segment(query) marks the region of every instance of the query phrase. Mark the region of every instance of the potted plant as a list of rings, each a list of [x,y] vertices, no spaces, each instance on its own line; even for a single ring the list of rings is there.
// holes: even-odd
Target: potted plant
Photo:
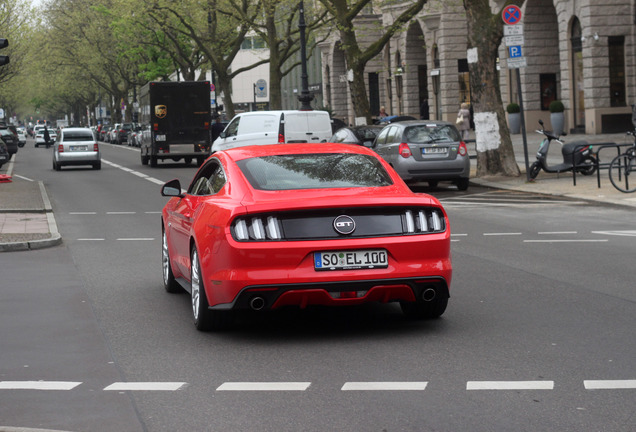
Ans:
[[[520,110],[520,106],[516,103],[511,103],[507,105],[506,110],[508,114],[508,121],[509,125],[510,133],[515,134],[519,134],[520,132],[521,117]]]
[[[557,136],[563,135],[564,127],[564,106],[561,101],[555,100],[550,103],[549,107],[551,123],[553,129],[553,133]]]

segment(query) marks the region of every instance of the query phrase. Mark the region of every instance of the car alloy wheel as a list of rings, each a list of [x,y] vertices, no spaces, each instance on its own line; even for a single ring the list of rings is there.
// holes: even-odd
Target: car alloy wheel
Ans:
[[[191,294],[192,310],[195,326],[199,331],[216,330],[223,330],[229,328],[233,323],[233,314],[229,311],[215,311],[209,309],[209,305],[204,286],[204,282],[201,277],[201,269],[198,254],[195,246],[193,246],[191,254]]]
[[[170,260],[167,239],[167,235],[164,229],[162,237],[162,263],[163,277],[164,287],[167,292],[172,293],[178,293],[182,292],[182,288],[175,279],[170,265]]]

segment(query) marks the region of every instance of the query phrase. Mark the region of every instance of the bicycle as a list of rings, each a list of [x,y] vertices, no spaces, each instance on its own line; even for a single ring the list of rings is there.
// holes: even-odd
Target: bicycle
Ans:
[[[609,173],[610,181],[615,188],[621,192],[626,193],[631,193],[636,192],[636,130],[634,131],[628,131],[627,134],[634,137],[634,144],[624,152],[614,158],[610,164]],[[631,178],[632,182],[630,185],[630,177],[632,174],[635,176]]]

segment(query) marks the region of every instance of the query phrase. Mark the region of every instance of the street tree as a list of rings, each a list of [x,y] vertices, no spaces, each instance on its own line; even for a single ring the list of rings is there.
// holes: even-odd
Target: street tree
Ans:
[[[496,66],[503,35],[503,22],[501,16],[502,8],[493,13],[488,0],[462,0],[466,13],[469,56],[469,66],[471,93],[471,104],[473,108],[476,136],[477,162],[477,176],[503,175],[508,176],[519,176],[520,172],[515,159],[512,143],[504,112]],[[505,6],[514,4],[520,7],[524,0],[507,0]]]
[[[353,106],[356,117],[364,117],[370,125],[372,117],[366,88],[364,71],[367,63],[379,54],[394,35],[403,29],[406,24],[420,12],[428,0],[415,0],[405,5],[405,9],[398,13],[393,21],[381,29],[377,29],[379,34],[376,40],[364,48],[358,41],[358,31],[355,21],[361,11],[371,6],[371,0],[319,0],[333,18],[338,33],[348,69],[352,72],[353,78],[349,83],[349,88]],[[381,8],[383,4],[373,5]],[[388,5],[390,1],[385,1],[384,5]]]

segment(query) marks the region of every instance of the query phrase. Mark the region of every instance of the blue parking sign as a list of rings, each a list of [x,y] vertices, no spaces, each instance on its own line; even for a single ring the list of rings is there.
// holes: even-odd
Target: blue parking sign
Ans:
[[[522,50],[520,45],[515,45],[517,46],[510,46],[508,47],[509,51],[509,58],[517,58],[522,57]]]

